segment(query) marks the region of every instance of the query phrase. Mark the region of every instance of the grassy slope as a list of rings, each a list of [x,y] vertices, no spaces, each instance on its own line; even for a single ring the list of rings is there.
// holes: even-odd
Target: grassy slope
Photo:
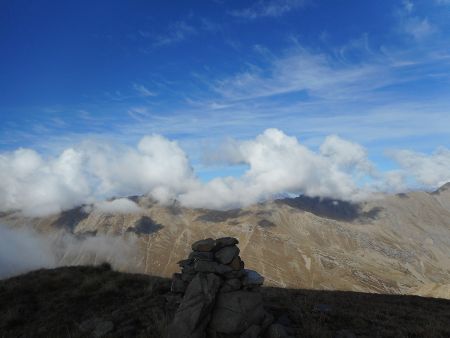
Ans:
[[[164,337],[166,327],[173,315],[177,305],[169,292],[170,280],[145,275],[129,274],[112,271],[106,266],[98,267],[66,267],[49,270],[39,270],[0,282],[0,337],[78,337],[87,335],[80,328],[80,324],[92,319],[97,319],[112,322],[114,326],[111,336]],[[287,314],[291,321],[289,325],[302,337],[335,337],[350,332],[358,336],[385,337],[450,337],[450,301],[410,296],[396,296],[327,291],[295,290],[272,288],[264,288],[263,292],[267,308],[276,318]]]

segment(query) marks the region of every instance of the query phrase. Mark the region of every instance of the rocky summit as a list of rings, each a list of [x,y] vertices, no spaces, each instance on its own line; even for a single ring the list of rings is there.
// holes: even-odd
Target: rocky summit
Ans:
[[[209,238],[197,241],[192,244],[192,250],[187,259],[177,262],[181,268],[181,273],[175,273],[172,278],[171,291],[183,297],[169,328],[168,338],[186,337],[199,338],[222,338],[256,338],[264,336],[268,338],[283,337],[289,337],[282,325],[273,323],[273,316],[264,310],[263,298],[259,289],[265,279],[255,271],[244,268],[244,263],[239,255],[238,239],[230,237],[223,237],[216,240]]]

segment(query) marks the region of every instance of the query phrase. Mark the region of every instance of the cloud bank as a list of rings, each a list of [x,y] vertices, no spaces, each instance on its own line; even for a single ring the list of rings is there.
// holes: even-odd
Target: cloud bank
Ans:
[[[115,237],[103,235],[99,235],[92,237],[80,238],[63,231],[59,233],[45,234],[37,232],[31,228],[27,227],[16,228],[12,229],[0,224],[0,278],[5,278],[40,268],[51,268],[59,266],[89,264],[99,264],[107,261],[117,269],[129,268],[131,262],[133,262],[133,257],[138,257],[135,247],[135,243],[133,239],[127,239],[123,237]]]
[[[58,212],[83,204],[94,204],[94,208],[109,213],[121,213],[138,212],[140,207],[125,198],[106,202],[97,202],[111,197],[141,194],[148,194],[163,204],[178,199],[184,206],[223,209],[244,206],[282,194],[303,194],[313,197],[325,197],[353,201],[359,201],[370,197],[372,193],[380,191],[391,191],[405,187],[405,182],[412,180],[425,187],[434,188],[450,180],[450,150],[442,148],[430,156],[409,151],[398,151],[390,154],[399,164],[397,171],[379,172],[369,160],[366,149],[360,145],[335,135],[327,136],[318,150],[310,149],[293,136],[289,136],[277,129],[268,129],[252,140],[227,142],[211,157],[210,161],[225,163],[229,165],[244,164],[249,168],[241,177],[218,177],[205,183],[198,179],[186,154],[177,143],[159,135],[144,136],[135,148],[99,141],[87,141],[65,150],[58,157],[46,158],[32,149],[19,149],[13,152],[0,154],[0,211],[19,210],[29,216],[40,216]]]

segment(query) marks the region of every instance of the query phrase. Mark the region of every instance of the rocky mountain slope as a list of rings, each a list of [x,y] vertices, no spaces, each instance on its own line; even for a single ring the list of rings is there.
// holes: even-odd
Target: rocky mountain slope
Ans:
[[[176,204],[164,206],[144,196],[129,197],[141,207],[141,212],[129,214],[109,214],[95,209],[88,211],[82,207],[44,218],[26,219],[14,212],[2,216],[0,222],[16,226],[27,223],[44,232],[65,229],[79,236],[94,236],[100,234],[118,235],[135,240],[136,252],[120,269],[168,277],[177,270],[177,262],[189,253],[191,243],[201,238],[232,236],[239,239],[242,258],[248,267],[260,272],[266,279],[266,284],[278,287],[330,290],[345,290],[393,294],[409,294],[450,298],[450,183],[432,193],[416,192],[387,196],[357,205],[345,202],[302,197],[265,202],[242,209],[222,211],[183,208]],[[61,257],[61,264],[87,263],[81,252],[77,257]]]

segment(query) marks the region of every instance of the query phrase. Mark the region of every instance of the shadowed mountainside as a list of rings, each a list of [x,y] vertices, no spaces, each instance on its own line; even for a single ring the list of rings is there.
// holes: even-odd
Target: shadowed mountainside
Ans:
[[[134,196],[130,199],[139,205],[141,211],[130,214],[111,214],[94,209],[85,212],[78,208],[59,214],[41,218],[24,218],[17,212],[3,215],[0,221],[13,227],[28,224],[42,232],[52,232],[63,227],[77,235],[115,235],[136,239],[137,254],[119,269],[169,277],[177,270],[177,262],[189,253],[191,243],[202,238],[231,236],[239,239],[242,257],[248,266],[266,276],[266,284],[279,287],[331,290],[342,290],[388,294],[412,294],[445,298],[450,297],[450,183],[431,193],[419,191],[394,195],[387,195],[374,200],[358,204],[328,199],[302,197],[264,202],[241,209],[223,211],[185,208],[176,203],[169,206],[162,205],[145,196]],[[73,264],[64,259],[60,264]]]
[[[96,267],[83,266],[34,271],[20,276],[0,281],[0,337],[63,337],[88,337],[93,336],[120,337],[164,337],[180,300],[170,293],[170,280],[146,275],[121,273],[110,270],[108,264]],[[446,300],[408,296],[380,295],[349,292],[301,290],[274,288],[262,288],[265,307],[278,320],[291,328],[297,337],[349,337],[354,336],[377,337],[450,337],[450,301]]]

